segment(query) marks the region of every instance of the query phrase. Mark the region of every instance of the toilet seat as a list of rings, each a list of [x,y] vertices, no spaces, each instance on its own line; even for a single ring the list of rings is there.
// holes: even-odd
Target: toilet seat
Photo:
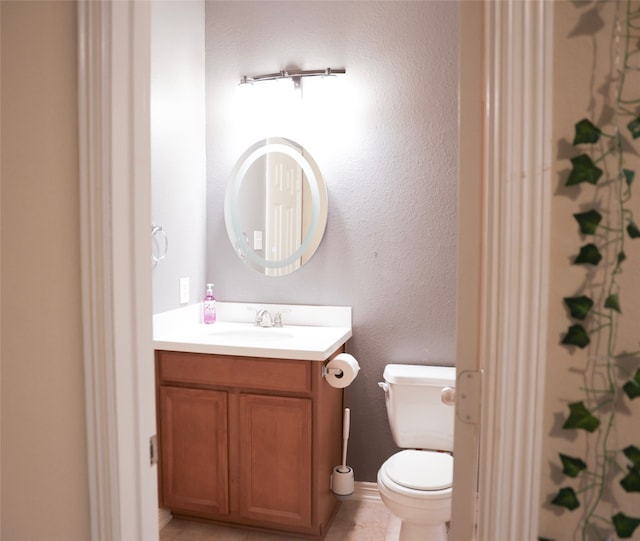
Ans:
[[[384,469],[389,479],[398,485],[412,490],[425,491],[440,491],[451,487],[453,479],[453,457],[449,454],[430,451],[410,450],[405,450],[397,453],[391,457],[385,462]]]

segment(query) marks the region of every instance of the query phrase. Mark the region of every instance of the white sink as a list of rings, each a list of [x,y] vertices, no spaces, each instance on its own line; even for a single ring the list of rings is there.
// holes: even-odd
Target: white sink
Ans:
[[[290,327],[286,328],[268,327],[258,327],[254,325],[235,323],[222,322],[212,325],[205,325],[204,334],[212,339],[249,341],[265,341],[269,342],[278,341],[286,341],[293,338],[298,334],[303,331],[304,327]]]
[[[339,307],[265,304],[253,303],[228,303],[219,301],[217,305],[218,321],[213,324],[200,323],[200,306],[196,305],[155,315],[153,327],[154,349],[228,355],[309,360],[324,360],[352,336],[350,307]],[[258,327],[253,324],[256,309],[265,308],[273,314],[287,310],[283,315],[284,327]]]

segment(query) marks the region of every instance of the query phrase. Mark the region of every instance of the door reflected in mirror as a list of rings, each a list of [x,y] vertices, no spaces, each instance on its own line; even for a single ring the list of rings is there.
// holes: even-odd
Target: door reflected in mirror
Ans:
[[[224,216],[230,241],[237,255],[250,267],[269,276],[282,276],[297,270],[311,258],[321,242],[326,225],[328,210],[328,199],[327,190],[319,169],[312,157],[301,145],[285,138],[269,138],[256,143],[246,150],[236,163],[226,190]]]

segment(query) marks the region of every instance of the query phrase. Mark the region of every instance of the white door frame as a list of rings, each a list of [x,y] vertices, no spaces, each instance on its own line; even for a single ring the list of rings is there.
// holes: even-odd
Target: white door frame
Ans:
[[[481,226],[483,213],[482,200],[483,196],[482,167],[483,162],[484,84],[483,25],[484,7],[482,2],[467,2],[460,5],[460,14],[458,122],[458,232],[456,347],[457,394],[460,398],[463,394],[461,379],[470,375],[480,379],[481,370],[480,341],[481,334],[480,319],[482,280],[483,230]],[[450,537],[457,541],[468,541],[474,538],[476,519],[476,489],[478,474],[479,418],[467,420],[458,399],[454,438],[454,457],[453,504]],[[472,413],[481,408],[477,403],[471,405]],[[474,395],[475,400],[480,400],[480,395]]]
[[[542,449],[547,332],[552,173],[554,3],[546,0],[487,2],[485,19],[486,103],[484,182],[484,262],[483,283],[484,299],[481,319],[483,323],[481,355],[485,376],[480,451],[481,458],[479,539],[521,539],[537,539],[540,502],[540,477]]]
[[[460,76],[483,91],[476,94],[485,104],[473,103],[473,94],[461,92],[461,113],[472,113],[461,124],[461,158],[460,177],[461,210],[470,210],[472,232],[460,231],[461,250],[459,280],[479,284],[478,289],[460,286],[458,341],[472,346],[458,349],[458,370],[484,371],[480,441],[480,499],[479,540],[535,538],[537,528],[544,360],[550,178],[551,88],[553,33],[553,2],[506,0],[492,3],[461,2],[462,23],[475,26],[472,42],[482,33],[483,14],[473,20],[468,14],[484,10],[484,39],[480,50],[462,46],[462,66],[471,66],[469,59],[484,51],[483,71]],[[108,0],[103,2],[79,2],[79,76],[83,309],[92,541],[112,541],[117,539],[158,540],[158,523],[155,467],[149,466],[148,441],[154,430],[153,369],[151,339],[149,99],[150,43],[150,6],[148,2]],[[473,497],[476,479],[456,466],[452,541],[468,541],[473,534]],[[477,438],[475,425],[456,422],[456,445]],[[476,243],[472,242],[474,231],[480,232]],[[469,317],[459,315],[470,306]]]
[[[150,438],[155,432],[154,375],[152,351],[150,173],[149,101],[150,97],[150,6],[148,2],[96,1],[86,0],[78,3],[79,69],[79,106],[81,237],[84,355],[92,541],[158,541],[157,468],[150,464],[149,451]]]
[[[528,540],[537,538],[544,406],[544,377],[546,358],[549,233],[551,197],[552,143],[553,3],[542,0],[506,0],[461,4],[462,33],[461,53],[459,223],[458,384],[465,373],[483,372],[481,404],[457,404],[452,541],[474,540],[475,451],[478,447],[478,426],[464,422],[461,413],[480,409],[479,452],[479,505],[476,539],[483,541],[498,539]],[[484,21],[484,36],[479,34],[473,21]],[[482,74],[473,65],[474,59],[485,67]]]

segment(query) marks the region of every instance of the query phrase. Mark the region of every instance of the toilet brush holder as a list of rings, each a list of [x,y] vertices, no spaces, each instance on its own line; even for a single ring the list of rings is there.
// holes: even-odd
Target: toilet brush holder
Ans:
[[[354,473],[352,468],[348,466],[336,466],[333,470],[330,483],[330,488],[334,495],[339,499],[347,499],[354,493]]]
[[[343,422],[343,437],[342,464],[333,468],[330,480],[330,489],[338,499],[346,499],[354,493],[354,476],[353,469],[346,465],[347,453],[347,448],[350,426],[350,409],[345,407]]]

